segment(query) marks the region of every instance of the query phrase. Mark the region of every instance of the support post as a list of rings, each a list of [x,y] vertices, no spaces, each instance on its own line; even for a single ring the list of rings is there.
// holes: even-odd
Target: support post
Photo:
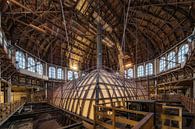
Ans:
[[[103,68],[102,67],[102,46],[101,37],[102,39],[101,34],[101,27],[100,23],[98,23],[97,30],[97,69]]]
[[[47,101],[48,97],[48,91],[47,93],[48,89],[47,82],[45,82],[45,98]]]
[[[155,88],[154,86],[155,90],[155,96],[158,95],[158,90],[157,79],[155,79]]]
[[[195,98],[195,79],[194,81],[195,75],[195,69],[193,72],[193,93],[192,97]]]
[[[11,85],[7,84],[7,88],[5,85],[4,90],[4,103],[10,103],[11,101]]]
[[[96,82],[96,97],[95,101],[96,99],[95,104],[98,105],[99,103],[99,74],[100,70],[102,67],[102,49],[101,34],[101,27],[100,23],[98,23],[97,30],[97,68],[98,70]]]
[[[2,103],[1,100],[1,93],[2,95],[1,90],[1,63],[0,65],[0,103]]]
[[[10,81],[10,84],[9,83],[7,88],[7,101],[8,103],[11,103],[11,81]],[[11,79],[10,79],[11,80]]]

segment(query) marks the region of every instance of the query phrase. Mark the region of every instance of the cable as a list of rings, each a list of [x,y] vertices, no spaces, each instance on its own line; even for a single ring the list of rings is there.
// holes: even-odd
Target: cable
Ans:
[[[124,14],[124,27],[123,31],[122,44],[121,45],[123,50],[123,46],[125,43],[125,35],[127,24],[129,12],[129,8],[130,6],[131,0],[128,1],[128,6],[126,16]],[[125,14],[125,11],[124,12]]]
[[[66,37],[66,39],[68,43],[68,48],[67,46],[68,50],[68,54],[70,52],[69,47],[69,41],[67,29],[65,15],[64,14],[63,3],[62,5],[62,0],[60,0],[61,11],[63,20],[63,24],[65,29]]]

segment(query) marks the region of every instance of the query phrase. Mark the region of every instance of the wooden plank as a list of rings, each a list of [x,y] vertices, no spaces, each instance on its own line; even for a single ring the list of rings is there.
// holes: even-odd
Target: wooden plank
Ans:
[[[94,126],[91,124],[85,121],[82,121],[84,127],[88,129],[94,129]]]
[[[178,116],[170,115],[161,114],[161,119],[165,120],[168,119],[169,120],[182,121],[182,117]]]
[[[147,112],[138,111],[126,109],[116,108],[112,107],[108,107],[104,106],[96,105],[96,107],[101,108],[109,109],[113,110],[113,109],[117,111],[120,111],[125,112],[138,114],[147,115]]]
[[[164,125],[163,127],[162,125],[162,129],[180,129],[178,128],[172,127]]]
[[[113,126],[104,122],[97,120],[96,119],[96,123],[99,124],[99,125],[104,127],[108,129],[112,129],[113,127]]]
[[[152,129],[154,124],[153,123],[153,113],[148,113],[142,120],[137,123],[137,125],[136,125],[131,129],[139,129],[144,127],[144,125],[150,126],[152,126]],[[148,121],[152,123],[148,124],[150,125],[147,125]],[[150,121],[150,120],[151,120],[152,121]]]
[[[138,122],[137,121],[124,118],[120,117],[116,117],[116,122],[122,123],[129,124],[133,126],[135,126]]]
[[[112,121],[112,119],[111,115],[107,115],[106,113],[98,112],[97,111],[95,115],[97,115],[101,116],[105,118],[111,119]]]
[[[108,129],[113,129],[113,126],[109,124],[105,123],[101,121],[97,120],[97,123],[101,126]],[[116,128],[115,126],[115,129],[119,129],[121,128]]]

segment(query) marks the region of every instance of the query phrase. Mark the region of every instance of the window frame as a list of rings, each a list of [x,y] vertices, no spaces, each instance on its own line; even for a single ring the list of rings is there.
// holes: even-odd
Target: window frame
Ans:
[[[133,78],[134,75],[133,70],[134,72],[133,68],[129,68],[127,71],[127,78]]]
[[[74,74],[72,70],[68,70],[68,77],[67,78],[68,80],[73,80],[74,79],[73,77],[75,76],[73,75]],[[71,74],[70,74],[71,73]],[[71,76],[70,76],[71,75]]]
[[[162,56],[159,61],[159,71],[161,72],[166,71],[166,57],[164,56]]]
[[[64,72],[62,68],[57,68],[57,79],[61,79],[61,81],[64,77]]]
[[[153,69],[153,63],[147,63],[145,67],[145,75],[153,75],[154,70]]]
[[[27,70],[31,72],[35,72],[35,68],[36,70],[35,65],[36,65],[35,61],[33,57],[28,57],[27,60]]]
[[[167,61],[168,65],[167,63],[167,69],[171,69],[175,67],[176,67],[176,55],[175,51],[172,51],[168,53],[167,57],[168,63]]]
[[[37,62],[36,63],[36,71],[39,75],[43,75],[43,64],[39,61]]]
[[[54,66],[50,66],[49,69],[49,78],[55,79],[56,77],[56,68]]]
[[[144,73],[145,75],[144,66],[143,65],[139,65],[137,68],[137,77],[141,77],[145,76]]]
[[[178,63],[182,63],[186,61],[186,57],[185,56],[189,51],[189,45],[187,44],[183,44],[183,45],[179,47],[178,54],[177,58],[178,56]]]
[[[16,55],[15,56],[18,67],[18,68],[25,69],[26,61],[24,53],[21,51],[16,51]]]

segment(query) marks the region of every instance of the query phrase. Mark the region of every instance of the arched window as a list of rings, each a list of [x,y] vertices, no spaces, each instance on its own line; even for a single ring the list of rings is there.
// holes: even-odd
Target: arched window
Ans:
[[[189,49],[189,48],[188,44],[184,44],[186,45],[182,45],[179,49],[178,54],[178,63],[181,63],[185,61],[186,59],[185,55],[188,53]]]
[[[161,57],[160,59],[159,68],[160,72],[165,71],[166,63],[165,57]]]
[[[76,70],[74,73],[74,78],[77,79],[78,77],[78,72]]]
[[[49,67],[49,78],[54,78],[52,79],[56,78],[56,68],[54,67]]]
[[[174,51],[173,51],[169,53],[168,56],[167,61],[168,59],[168,69],[172,68],[176,66],[176,56]]]
[[[127,71],[127,78],[133,78],[133,69],[131,68],[130,67]]]
[[[23,52],[19,51],[17,51],[16,54],[16,61],[19,68],[25,69],[25,57]]]
[[[146,75],[152,75],[153,73],[153,64],[152,63],[148,63],[147,65],[146,63],[146,72],[145,70]]]
[[[57,71],[57,79],[63,79],[63,75],[64,75],[62,68],[58,68]]]
[[[28,70],[32,72],[35,72],[35,62],[33,58],[32,57],[28,57]]]
[[[70,71],[69,69],[68,74],[68,80],[73,80],[73,71]]]
[[[36,72],[41,75],[43,75],[43,66],[41,62],[37,62],[36,68]]]
[[[144,69],[143,65],[139,65],[141,66],[138,66],[137,71],[137,77],[141,77],[144,76]]]

